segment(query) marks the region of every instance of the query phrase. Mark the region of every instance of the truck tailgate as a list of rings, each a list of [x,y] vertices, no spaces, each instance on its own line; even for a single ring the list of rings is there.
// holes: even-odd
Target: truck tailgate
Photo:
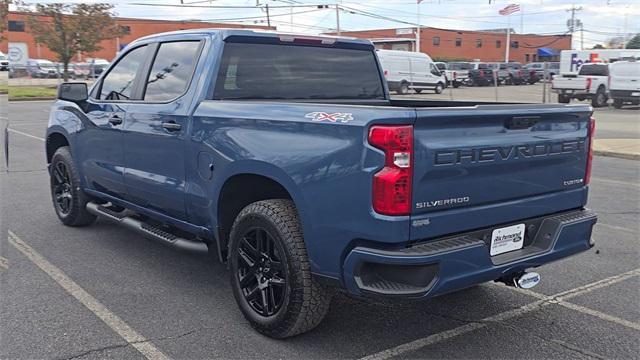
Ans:
[[[517,212],[513,206],[502,215],[492,212],[493,224],[505,223],[513,220],[511,214],[521,217],[533,217],[580,206],[584,196],[571,191],[584,189],[589,144],[588,131],[591,109],[587,106],[527,105],[483,105],[475,107],[450,109],[417,109],[417,121],[414,126],[414,149],[415,153],[412,195],[412,239],[438,235],[430,232],[428,226],[417,226],[443,216],[449,221],[462,220],[460,216],[472,214],[472,209],[495,208],[508,205],[517,200],[520,207]],[[556,201],[552,206],[541,206],[544,195],[549,195],[550,201]],[[457,228],[461,230],[468,226],[458,223]]]
[[[586,78],[582,76],[570,75],[563,75],[561,76],[553,77],[552,86],[553,89],[587,89],[587,82]]]

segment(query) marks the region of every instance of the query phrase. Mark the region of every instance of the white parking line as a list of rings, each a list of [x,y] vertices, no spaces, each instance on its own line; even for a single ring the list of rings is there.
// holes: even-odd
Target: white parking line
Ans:
[[[73,297],[87,308],[127,342],[148,359],[153,360],[168,360],[169,358],[158,349],[155,345],[133,329],[120,318],[112,312],[60,270],[48,261],[22,240],[11,231],[9,231],[8,242],[22,253],[37,266],[48,275]]]
[[[45,139],[40,137],[35,136],[27,133],[23,132],[10,128],[9,127],[8,131],[13,133],[21,135],[38,140],[43,141],[45,141]]]
[[[538,309],[544,306],[556,303],[566,303],[564,300],[577,296],[585,294],[592,291],[627,279],[640,274],[640,269],[636,269],[625,273],[617,275],[592,283],[573,289],[549,296],[522,289],[511,288],[539,299],[532,303],[466,324],[444,332],[438,333],[373,354],[363,357],[362,360],[385,360],[397,356],[418,350],[424,347],[486,327],[493,322],[508,320],[533,311]],[[600,313],[594,310],[588,309],[584,313],[596,316],[611,321],[613,317]],[[626,324],[624,319],[616,318],[612,321],[618,323],[634,328],[638,325],[634,323]],[[570,308],[575,309],[580,307],[576,305]],[[605,315],[604,317],[598,315]]]
[[[624,185],[631,186],[640,187],[640,183],[638,182],[631,182],[615,180],[608,179],[596,177],[592,177],[591,180],[593,180],[597,182],[601,182],[616,185]]]
[[[599,222],[595,224],[597,225],[596,226],[608,228],[613,230],[617,230],[621,231],[628,232],[635,234],[638,234],[640,231],[640,229],[636,229],[636,230],[623,227],[619,226],[611,225],[604,223]]]

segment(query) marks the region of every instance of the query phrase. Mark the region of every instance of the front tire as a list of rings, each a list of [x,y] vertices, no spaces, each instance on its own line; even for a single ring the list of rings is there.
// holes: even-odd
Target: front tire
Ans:
[[[437,84],[434,90],[435,93],[437,94],[441,94],[443,91],[444,87],[443,82],[442,84],[441,82]]]
[[[404,95],[408,94],[409,90],[409,87],[407,83],[401,83],[401,84],[398,90],[398,94],[403,95]]]
[[[230,280],[235,298],[244,316],[257,331],[272,338],[285,338],[309,331],[320,323],[328,311],[332,295],[331,291],[316,281],[311,275],[309,261],[297,212],[291,200],[278,199],[255,202],[244,208],[237,217],[231,231],[229,249]]]
[[[81,185],[79,172],[76,167],[68,147],[64,146],[57,149],[52,158],[50,166],[50,186],[54,208],[58,217],[62,223],[68,226],[80,227],[90,225],[96,220],[96,216],[88,212],[85,205],[90,201],[90,197],[83,192]]]

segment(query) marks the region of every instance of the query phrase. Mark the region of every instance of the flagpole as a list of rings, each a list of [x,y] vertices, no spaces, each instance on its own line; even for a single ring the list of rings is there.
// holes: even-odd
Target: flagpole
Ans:
[[[505,56],[505,63],[507,63],[509,62],[510,42],[510,34],[511,14],[509,14],[508,17],[508,26],[506,31],[507,31],[506,45]]]
[[[417,25],[416,40],[416,44],[415,48],[416,52],[420,52],[420,37],[421,33],[420,16],[420,4],[421,0],[417,0]]]

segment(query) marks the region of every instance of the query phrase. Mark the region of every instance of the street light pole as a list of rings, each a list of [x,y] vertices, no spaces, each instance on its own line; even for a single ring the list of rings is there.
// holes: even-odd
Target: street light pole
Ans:
[[[340,9],[338,4],[336,3],[335,7],[336,9],[336,23],[337,35],[339,36],[341,35],[340,20]]]
[[[423,0],[417,0],[417,27],[415,39],[416,39],[416,43],[415,50],[416,52],[420,52],[421,33],[420,14],[420,5],[422,1]]]

